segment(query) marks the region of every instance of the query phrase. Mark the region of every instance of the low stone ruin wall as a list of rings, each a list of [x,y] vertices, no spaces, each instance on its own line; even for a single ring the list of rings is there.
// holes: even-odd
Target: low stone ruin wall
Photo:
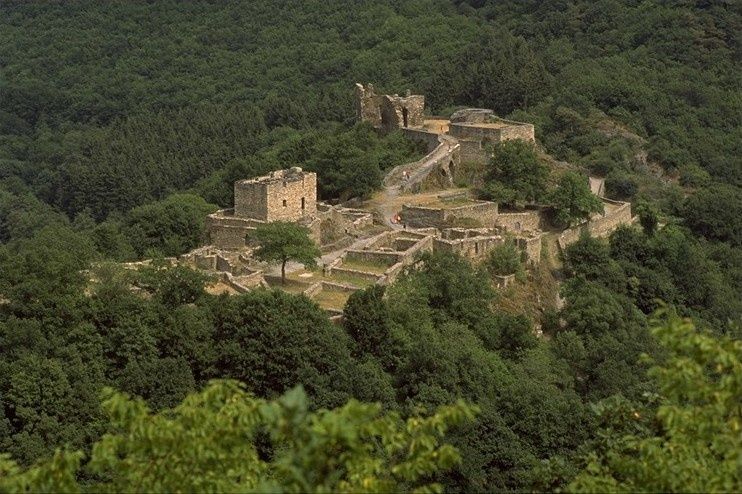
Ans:
[[[216,212],[207,216],[206,221],[206,228],[208,232],[210,243],[218,249],[231,250],[236,250],[246,247],[246,236],[254,230],[256,226],[263,223],[257,220],[235,217],[233,209],[224,209]]]
[[[524,260],[528,266],[535,266],[540,262],[542,247],[542,235],[539,233],[534,233],[529,236],[520,236],[515,238],[516,245],[523,254]]]
[[[465,162],[483,164],[487,162],[488,157],[486,151],[486,149],[479,140],[468,140],[460,139],[459,142],[460,146],[459,150],[459,154],[461,162]]]
[[[444,210],[439,208],[433,208],[421,206],[403,205],[400,215],[404,223],[410,227],[415,228],[438,227],[444,223],[445,217]]]
[[[319,232],[318,236],[321,246],[330,245],[343,239],[361,234],[363,230],[373,225],[373,215],[367,211],[337,206],[322,205],[318,205]]]
[[[240,293],[244,293],[259,286],[263,286],[265,283],[264,277],[262,271],[255,271],[248,274],[243,274],[238,276],[234,276],[227,272],[222,273],[221,280],[226,284]]]
[[[403,128],[402,131],[405,136],[415,141],[425,143],[428,154],[429,153],[439,146],[439,134],[420,128]]]
[[[404,254],[396,252],[378,251],[356,250],[347,250],[345,254],[345,261],[355,261],[383,265],[388,267],[400,262],[403,255]]]
[[[531,231],[540,229],[541,224],[541,216],[540,212],[536,210],[513,213],[499,213],[495,222],[496,226],[501,227],[512,232]]]
[[[465,219],[469,219],[477,221],[483,227],[494,227],[498,214],[498,207],[497,203],[485,201],[476,201],[474,203],[452,208],[434,208],[421,206],[403,205],[401,216],[403,222],[408,226],[414,228],[422,228],[427,227],[444,228],[450,226],[458,220]]]
[[[434,251],[454,253],[473,260],[481,260],[495,247],[502,244],[505,240],[500,236],[476,236],[450,240],[439,238],[434,239]]]
[[[570,228],[566,230],[559,236],[558,241],[560,248],[564,249],[579,239],[583,232],[587,232],[594,237],[603,237],[607,236],[615,230],[618,226],[632,223],[631,204],[627,202],[615,201],[604,198],[602,198],[606,208],[603,214],[594,215],[590,220]]]

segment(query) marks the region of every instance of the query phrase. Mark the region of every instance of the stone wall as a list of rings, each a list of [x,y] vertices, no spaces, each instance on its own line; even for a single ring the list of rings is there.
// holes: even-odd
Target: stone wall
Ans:
[[[217,248],[227,250],[238,250],[246,247],[246,237],[256,228],[252,227],[237,227],[226,225],[215,225],[210,228],[209,233],[210,243]]]
[[[444,210],[444,223],[453,223],[458,219],[471,219],[480,223],[482,227],[494,227],[498,213],[498,207],[497,203],[485,201],[478,201],[474,203]]]
[[[425,143],[427,152],[429,153],[439,146],[439,134],[424,129],[416,128],[405,128],[401,130],[405,136],[410,139],[417,142]]]
[[[515,238],[516,245],[523,255],[524,261],[528,266],[535,266],[540,262],[542,247],[542,235],[539,233],[535,233],[528,236],[520,236]]]
[[[401,262],[402,254],[397,252],[383,251],[351,250],[347,250],[344,259],[348,261],[355,261],[367,263],[377,264],[389,267],[399,262]]]
[[[356,83],[355,88],[355,108],[357,120],[370,123],[375,127],[384,129],[388,131],[409,127],[422,127],[424,123],[423,113],[425,101],[423,95],[413,95],[408,92],[405,96],[391,95],[377,95],[372,84],[364,85]]]
[[[429,227],[444,228],[453,224],[458,220],[465,219],[469,219],[474,220],[484,227],[494,227],[498,214],[498,207],[497,203],[485,201],[477,201],[471,204],[450,208],[433,208],[420,206],[404,205],[401,214],[402,221],[408,226],[414,228],[422,228]]]
[[[318,208],[318,217],[320,221],[319,234],[320,243],[324,246],[349,238],[362,234],[363,231],[373,225],[373,215],[367,211],[336,206],[330,206],[323,204]]]
[[[535,142],[535,129],[532,124],[516,123],[504,128],[501,131],[500,138],[501,142],[508,140],[519,139],[531,142]]]
[[[234,213],[236,217],[256,219],[262,221],[295,221],[307,217],[312,217],[316,215],[316,200],[317,178],[315,173],[302,171],[300,167],[275,171],[269,175],[249,180],[241,180],[236,182],[234,187],[235,203]]]
[[[480,260],[486,257],[489,251],[495,247],[502,244],[505,240],[500,236],[474,236],[453,240],[449,240],[441,238],[434,239],[434,251],[448,252],[457,254],[472,260]]]
[[[512,232],[531,231],[539,229],[541,225],[541,215],[539,211],[534,210],[532,211],[528,211],[513,213],[499,213],[496,222],[496,226],[500,227]]]
[[[384,95],[381,100],[381,123],[383,128],[388,131],[391,131],[407,127],[422,127],[424,123],[423,110],[424,112],[424,96],[409,94],[403,97],[395,95]]]
[[[438,227],[444,224],[445,218],[445,214],[443,209],[426,207],[421,206],[403,205],[400,215],[404,224],[413,228]]]
[[[534,126],[530,124],[500,119],[496,119],[489,122],[451,122],[449,129],[449,134],[457,139],[472,140],[493,144],[513,139],[520,139],[532,142],[535,142],[535,133]]]
[[[362,122],[368,122],[375,127],[381,127],[381,120],[380,97],[376,94],[372,84],[363,85],[359,83],[355,83],[355,108],[357,121]]]
[[[487,162],[488,158],[486,150],[482,145],[481,141],[475,140],[464,140],[459,140],[460,148],[460,158],[462,162],[468,162],[482,164]]]
[[[595,237],[606,237],[622,224],[632,224],[631,203],[610,200],[605,198],[601,198],[605,205],[604,213],[595,215],[589,220],[566,230],[559,236],[558,241],[560,248],[565,248],[579,239],[584,231]]]

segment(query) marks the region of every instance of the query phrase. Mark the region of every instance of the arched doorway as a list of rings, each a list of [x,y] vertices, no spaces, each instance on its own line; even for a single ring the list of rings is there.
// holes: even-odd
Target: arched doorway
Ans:
[[[408,127],[408,109],[405,107],[402,108],[403,127]]]

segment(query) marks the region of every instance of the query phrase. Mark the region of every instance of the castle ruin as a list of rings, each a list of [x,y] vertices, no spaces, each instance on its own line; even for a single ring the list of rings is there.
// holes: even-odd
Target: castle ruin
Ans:
[[[421,127],[424,121],[423,113],[425,102],[423,95],[412,95],[408,90],[406,95],[402,97],[396,95],[377,95],[372,84],[362,85],[357,82],[355,92],[356,116],[359,121],[365,121],[371,123],[374,127],[390,131],[410,127]]]
[[[415,265],[421,252],[453,252],[480,263],[494,248],[512,241],[526,266],[535,267],[541,259],[543,218],[541,209],[537,206],[514,212],[501,212],[495,202],[477,200],[467,191],[440,191],[454,188],[461,162],[485,162],[490,154],[490,146],[511,139],[535,142],[534,125],[501,119],[488,109],[468,109],[457,111],[450,118],[424,117],[425,101],[423,95],[377,95],[372,85],[355,84],[357,118],[384,132],[400,130],[409,138],[425,143],[428,153],[419,160],[401,165],[387,173],[377,205],[367,210],[317,203],[317,175],[297,167],[274,171],[265,176],[237,181],[234,185],[234,208],[221,210],[207,217],[209,244],[181,257],[181,261],[198,268],[218,272],[222,285],[232,293],[244,292],[259,286],[276,286],[311,297],[331,314],[338,315],[351,292],[370,285],[390,283],[409,266]],[[250,233],[260,225],[272,221],[292,221],[305,226],[323,251],[321,272],[295,268],[289,273],[288,286],[264,264],[253,259]],[[599,236],[607,235],[619,225],[631,222],[630,204],[603,199],[606,210],[582,224],[562,232],[556,242],[562,248],[577,239],[583,229]],[[504,287],[513,282],[514,275],[496,277],[496,283]],[[594,189],[600,197],[601,184],[596,183]]]

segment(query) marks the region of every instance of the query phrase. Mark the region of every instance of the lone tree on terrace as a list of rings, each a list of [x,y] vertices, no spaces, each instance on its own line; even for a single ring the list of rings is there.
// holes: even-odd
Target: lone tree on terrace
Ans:
[[[580,220],[589,218],[591,214],[603,211],[603,205],[601,199],[591,192],[588,181],[584,176],[573,172],[567,172],[560,179],[557,188],[552,191],[549,195],[549,201],[554,207],[556,212],[555,217],[556,222],[568,226]]]
[[[321,252],[315,243],[309,236],[309,230],[301,225],[288,222],[276,221],[257,227],[253,235],[260,247],[254,252],[257,259],[269,262],[281,262],[281,270],[282,284],[285,284],[285,268],[288,261],[297,261],[308,267],[316,266],[315,258],[320,256]]]

